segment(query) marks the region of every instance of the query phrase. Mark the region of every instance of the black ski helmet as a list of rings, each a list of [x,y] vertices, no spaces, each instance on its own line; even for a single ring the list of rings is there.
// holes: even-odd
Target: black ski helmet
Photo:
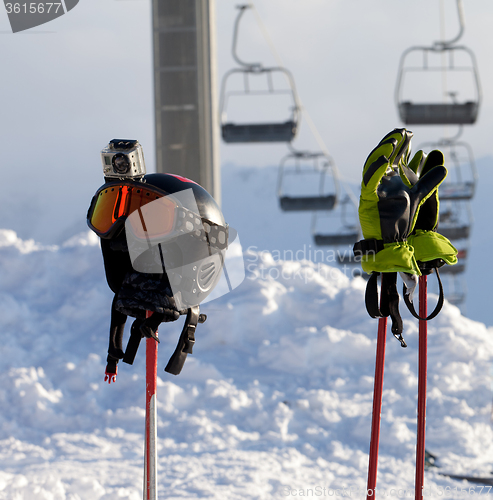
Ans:
[[[166,274],[179,310],[183,310],[201,303],[213,290],[220,278],[227,246],[229,230],[221,210],[211,195],[200,185],[186,178],[174,174],[156,173],[146,175],[137,180],[129,179],[115,181],[111,179],[97,191],[88,213],[88,223],[93,230],[98,231],[91,221],[97,220],[99,206],[109,219],[105,232],[99,231],[108,285],[116,294],[128,272]],[[156,223],[160,226],[167,226],[169,231],[157,237],[149,227]],[[132,195],[138,203],[133,203]]]

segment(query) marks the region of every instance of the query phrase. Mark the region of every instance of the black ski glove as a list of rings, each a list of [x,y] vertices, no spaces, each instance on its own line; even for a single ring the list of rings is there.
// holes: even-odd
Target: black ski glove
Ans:
[[[396,129],[384,137],[368,157],[364,167],[359,209],[359,216],[364,238],[354,246],[355,254],[362,257],[362,267],[365,272],[406,272],[419,275],[420,271],[415,259],[413,249],[406,240],[413,229],[421,206],[435,191],[446,176],[446,169],[442,165],[431,169],[411,186],[403,182],[400,172],[407,164],[409,157],[412,132],[402,129]]]
[[[421,206],[435,191],[446,175],[445,167],[436,166],[420,179],[416,177],[413,184],[403,182],[402,173],[406,170],[410,155],[412,132],[402,129],[395,129],[384,137],[367,158],[364,168],[359,210],[359,217],[365,239],[355,244],[354,255],[361,258],[363,270],[372,274],[367,286],[366,299],[366,307],[371,317],[392,317],[392,332],[405,348],[406,344],[402,336],[403,325],[398,306],[399,298],[396,283],[398,271],[418,275],[420,271],[414,256],[414,251],[407,241],[408,236],[412,232]],[[377,275],[382,272],[382,300],[378,305]],[[417,162],[421,157],[419,153],[411,162]]]

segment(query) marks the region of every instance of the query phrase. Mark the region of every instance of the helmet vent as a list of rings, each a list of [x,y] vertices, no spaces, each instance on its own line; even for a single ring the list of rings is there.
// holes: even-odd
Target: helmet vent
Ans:
[[[198,284],[201,290],[205,291],[209,290],[214,283],[214,279],[216,275],[216,266],[214,262],[209,262],[202,265],[199,271],[198,278]]]

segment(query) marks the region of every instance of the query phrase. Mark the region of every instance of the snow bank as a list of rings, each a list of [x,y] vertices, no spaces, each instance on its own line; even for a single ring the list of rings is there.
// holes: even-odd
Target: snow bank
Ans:
[[[280,498],[346,488],[356,499],[365,497],[355,491],[366,486],[377,323],[364,311],[364,280],[350,278],[337,269],[308,261],[279,261],[267,252],[245,254],[247,280],[232,293],[202,307],[209,319],[197,329],[197,343],[180,376],[174,377],[162,371],[177,342],[181,324],[165,325],[160,329],[158,399],[159,489],[161,498]],[[22,241],[11,231],[0,231],[0,326],[2,331],[0,441],[0,499],[100,500],[141,499],[144,413],[144,348],[133,366],[121,364],[116,385],[103,384],[111,294],[105,282],[99,246],[91,233],[80,234],[57,248]],[[453,487],[459,485],[438,472],[489,474],[492,450],[490,369],[493,356],[492,330],[461,316],[457,308],[446,303],[440,316],[429,323],[429,362],[427,448],[439,456],[441,468],[426,472],[426,488]],[[378,487],[413,489],[417,382],[417,322],[404,313],[406,350],[388,333]]]

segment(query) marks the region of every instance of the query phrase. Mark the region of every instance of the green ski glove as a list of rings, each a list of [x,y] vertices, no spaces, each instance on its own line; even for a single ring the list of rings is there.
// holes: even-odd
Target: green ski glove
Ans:
[[[446,264],[453,265],[457,263],[457,250],[446,237],[436,232],[439,219],[439,199],[438,189],[421,205],[412,234],[408,237],[408,242],[414,249],[414,255],[422,272],[430,271],[434,268],[438,268]],[[427,155],[420,151],[414,157],[408,168],[401,167],[401,177],[404,183],[410,186],[415,185],[419,179],[438,166],[444,166],[444,157],[442,151],[434,150]]]
[[[422,274],[414,256],[414,249],[406,239],[413,230],[422,204],[434,193],[448,173],[443,165],[436,165],[425,173],[413,184],[402,180],[400,173],[408,171],[407,164],[410,154],[410,144],[413,133],[404,129],[395,129],[384,137],[368,157],[364,165],[359,210],[359,216],[364,238],[354,246],[355,255],[361,255],[362,268],[366,272],[405,272],[418,275]],[[411,163],[420,162],[415,156]]]

